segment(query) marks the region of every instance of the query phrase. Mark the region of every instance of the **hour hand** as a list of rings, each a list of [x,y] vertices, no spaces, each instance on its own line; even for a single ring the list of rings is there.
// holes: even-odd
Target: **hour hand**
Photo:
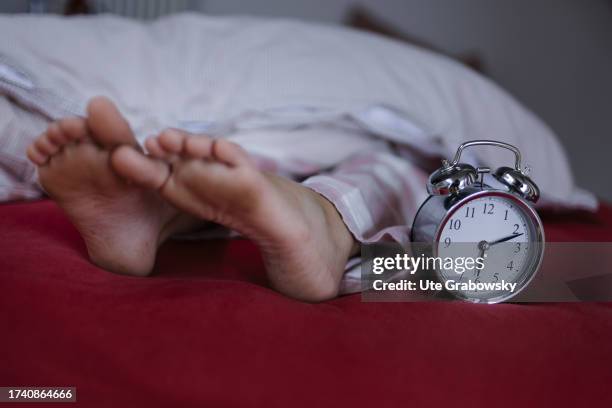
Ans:
[[[491,242],[488,244],[491,245],[491,246],[496,244],[508,241],[512,239],[520,236],[524,234],[525,233],[520,233],[518,234],[513,234],[499,239]]]

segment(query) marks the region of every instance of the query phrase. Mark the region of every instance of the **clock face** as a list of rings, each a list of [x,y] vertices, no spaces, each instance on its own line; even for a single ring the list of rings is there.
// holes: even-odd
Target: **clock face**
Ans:
[[[456,267],[463,262],[449,263],[438,269],[438,274],[443,281],[450,284],[451,293],[471,301],[492,303],[512,297],[526,285],[537,270],[541,259],[542,251],[541,225],[533,210],[513,196],[502,193],[489,193],[466,199],[447,216],[439,230],[436,248],[438,257],[444,259],[475,258],[477,263]]]

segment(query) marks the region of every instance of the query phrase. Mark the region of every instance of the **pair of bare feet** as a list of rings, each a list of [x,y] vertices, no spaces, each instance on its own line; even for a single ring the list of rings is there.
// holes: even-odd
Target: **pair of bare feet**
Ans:
[[[104,269],[125,274],[144,276],[152,272],[158,247],[173,234],[194,229],[206,222],[214,222],[235,230],[256,242],[261,249],[271,285],[288,296],[307,301],[318,301],[336,297],[346,260],[356,249],[355,242],[333,206],[320,195],[290,180],[258,171],[244,149],[226,140],[216,140],[200,135],[196,136],[172,129],[146,140],[147,155],[140,149],[128,123],[108,99],[98,96],[89,102],[86,118],[68,118],[50,124],[47,130],[28,149],[28,158],[38,166],[40,184],[65,212],[84,238],[91,261]]]

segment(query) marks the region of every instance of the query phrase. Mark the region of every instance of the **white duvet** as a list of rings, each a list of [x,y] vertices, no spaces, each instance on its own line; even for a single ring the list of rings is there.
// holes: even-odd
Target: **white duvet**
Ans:
[[[181,14],[146,24],[111,16],[64,18],[58,17],[0,16],[0,184],[0,199],[20,196],[29,197],[37,194],[33,169],[25,160],[23,149],[47,121],[68,115],[82,114],[87,100],[94,95],[106,95],[118,103],[141,139],[166,127],[173,126],[236,136],[254,129],[272,128],[285,131],[326,123],[350,121],[375,136],[409,145],[425,154],[440,153],[450,157],[460,142],[473,139],[497,139],[517,145],[542,191],[544,204],[592,209],[598,205],[593,195],[577,188],[567,159],[556,137],[546,125],[495,84],[447,58],[373,35],[340,28],[282,20],[207,17],[199,14]],[[506,151],[478,150],[471,160],[494,167],[512,164],[512,157]]]

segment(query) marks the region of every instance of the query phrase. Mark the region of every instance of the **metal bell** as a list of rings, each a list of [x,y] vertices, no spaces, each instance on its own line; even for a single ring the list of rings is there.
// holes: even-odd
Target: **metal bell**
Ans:
[[[537,202],[540,196],[540,192],[537,186],[529,177],[518,170],[508,167],[499,167],[493,176],[500,182],[508,187],[515,193],[527,200],[534,203]]]
[[[444,166],[430,175],[427,187],[429,194],[436,195],[447,195],[454,194],[476,182],[478,178],[478,174],[477,169],[470,165],[464,163],[450,164],[446,161],[444,161]]]

